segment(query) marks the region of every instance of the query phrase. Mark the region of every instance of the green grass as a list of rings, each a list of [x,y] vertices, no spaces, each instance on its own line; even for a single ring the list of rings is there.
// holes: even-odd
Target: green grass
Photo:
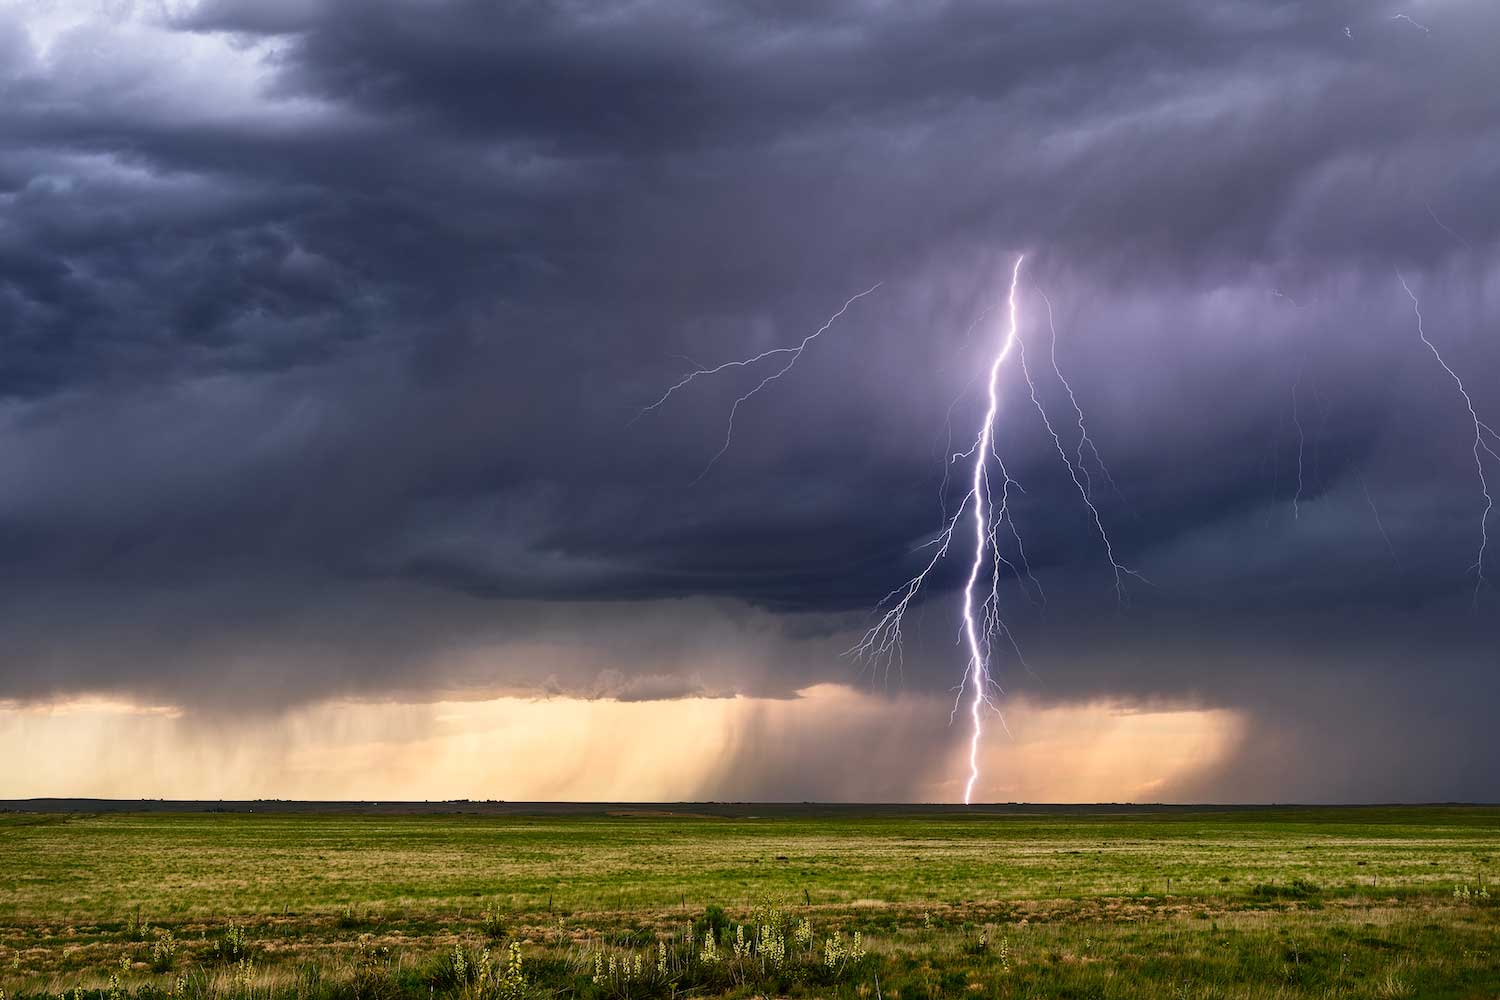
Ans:
[[[1044,996],[1106,997],[1495,996],[1500,982],[1500,907],[1490,898],[1454,899],[1454,887],[1487,885],[1500,864],[1500,808],[1423,807],[1037,815],[834,813],[762,808],[761,816],[585,815],[554,816],[215,814],[0,815],[0,982],[10,997],[55,994],[78,985],[107,992],[111,972],[124,992],[163,991],[180,978],[191,995],[316,997],[351,988],[362,995],[488,997],[494,990],[441,978],[437,963],[457,945],[478,957],[487,946],[500,964],[511,941],[521,944],[529,990],[560,996],[605,996],[621,991],[591,982],[593,955],[643,953],[669,942],[680,971],[670,983],[634,982],[629,995],[728,994],[857,995],[891,997]],[[802,956],[799,975],[700,966],[686,927],[712,905],[747,925],[765,900],[778,901],[783,929],[806,917],[822,942],[835,931],[864,934],[870,955],[829,979],[816,941]],[[235,984],[225,940],[231,920],[243,928],[249,971]],[[151,949],[162,929],[175,935],[175,956],[166,964]]]

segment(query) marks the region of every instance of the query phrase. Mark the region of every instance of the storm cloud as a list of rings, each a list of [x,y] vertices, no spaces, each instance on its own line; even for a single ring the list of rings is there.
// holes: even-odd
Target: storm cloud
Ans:
[[[1026,252],[1018,300],[1038,393],[1071,452],[1077,427],[1048,351],[1071,381],[1112,482],[1095,470],[1094,495],[1120,560],[1142,574],[1118,601],[1100,540],[1016,368],[1005,372],[997,448],[1023,489],[1014,512],[1045,600],[1008,584],[1009,613],[1026,660],[997,666],[1007,688],[1040,704],[1099,702],[1234,710],[1249,721],[1234,754],[1166,795],[1191,798],[1494,798],[1500,795],[1500,743],[1495,732],[1500,544],[1484,552],[1473,426],[1456,385],[1419,336],[1413,290],[1426,332],[1491,423],[1499,422],[1500,8],[1481,2],[954,4],[574,4],[312,0],[95,3],[0,5],[0,699],[22,704],[103,693],[213,717],[231,707],[273,714],[328,699],[792,697],[817,683],[848,683],[901,705],[947,692],[963,668],[952,642],[959,560],[942,564],[912,622],[900,671],[867,673],[844,655],[882,597],[912,574],[960,489],[944,478],[946,460],[971,442],[1011,262]],[[695,381],[643,414],[686,371],[797,342],[878,281],[808,348],[793,370],[740,407],[722,459],[731,404],[770,372],[750,367]],[[724,788],[840,798],[838,769],[757,771],[749,735],[718,770]],[[952,748],[951,730],[902,724],[912,769],[875,787],[898,798]]]

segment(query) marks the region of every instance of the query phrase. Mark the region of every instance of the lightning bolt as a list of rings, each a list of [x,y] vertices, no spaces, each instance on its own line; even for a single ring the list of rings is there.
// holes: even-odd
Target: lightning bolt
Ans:
[[[1430,34],[1430,28],[1414,20],[1408,15],[1404,13],[1396,13],[1391,16],[1390,20],[1401,20],[1405,21],[1414,27],[1426,33]]]
[[[1358,477],[1358,481],[1365,500],[1373,515],[1375,524],[1384,542],[1393,562],[1399,566],[1399,560],[1392,542],[1383,522],[1379,509],[1369,491],[1362,472]]]
[[[1292,403],[1292,417],[1297,433],[1298,446],[1297,451],[1297,486],[1292,503],[1293,511],[1295,520],[1300,520],[1300,502],[1304,489],[1304,472],[1305,434],[1303,425],[1300,418],[1298,401],[1298,390],[1300,382],[1300,372],[1298,378],[1293,384],[1291,393]]]
[[[1077,466],[1084,479],[1086,491],[1091,498],[1092,492],[1092,482],[1084,461],[1085,448],[1091,453],[1100,476],[1115,493],[1120,493],[1088,431],[1083,411],[1071,384],[1064,375],[1057,360],[1056,348],[1058,339],[1051,300],[1045,293],[1037,289],[1046,305],[1050,335],[1050,360],[1054,374],[1067,392],[1074,413],[1079,434],[1075,455]]]
[[[1452,229],[1440,219],[1431,207],[1430,202],[1424,201],[1424,206],[1429,216],[1437,226],[1460,243],[1472,252],[1473,248],[1469,241]]]
[[[1290,388],[1291,404],[1291,418],[1295,429],[1297,441],[1296,459],[1297,483],[1291,503],[1294,520],[1300,520],[1300,504],[1306,489],[1306,457],[1307,435],[1302,419],[1302,393],[1301,386],[1306,361],[1304,356],[1298,367]],[[1324,407],[1314,444],[1314,466],[1316,471],[1320,464],[1318,457],[1320,453],[1322,428],[1328,412]],[[1271,288],[1271,295],[1287,302],[1295,308],[1300,308],[1298,301],[1278,288]],[[1315,377],[1311,388],[1316,401],[1321,399]],[[1276,483],[1279,484],[1279,450],[1278,446],[1276,466]],[[1268,526],[1271,514],[1269,510],[1266,518]],[[1278,485],[1273,485],[1273,496],[1278,489]],[[1278,433],[1281,426],[1278,420]]]
[[[1066,468],[1084,504],[1092,517],[1095,528],[1103,544],[1114,575],[1117,601],[1123,603],[1125,596],[1124,576],[1129,575],[1145,580],[1138,573],[1119,563],[1115,558],[1112,543],[1096,506],[1092,501],[1087,483],[1087,475],[1082,466],[1083,441],[1093,442],[1088,437],[1083,417],[1071,388],[1058,370],[1058,376],[1068,388],[1078,419],[1083,438],[1078,447],[1078,466],[1074,465],[1065,452],[1061,439],[1038,396],[1036,386],[1026,361],[1024,341],[1017,337],[1019,360],[1032,402],[1039,414],[1045,428],[1053,440],[1056,452]],[[1053,364],[1056,371],[1055,344],[1055,326],[1053,326]],[[1049,322],[1051,317],[1050,301],[1048,302]]]
[[[930,558],[918,573],[876,604],[881,616],[846,653],[876,667],[901,668],[904,616],[939,563],[948,555],[966,515],[973,523],[973,548],[963,592],[959,641],[967,648],[967,660],[950,719],[956,716],[966,697],[970,719],[969,770],[964,792],[964,804],[969,804],[980,773],[979,758],[986,709],[994,711],[1003,729],[1006,721],[990,696],[991,689],[1004,693],[991,675],[990,664],[996,640],[1004,640],[1024,668],[1031,670],[1000,611],[1002,568],[1015,578],[1029,599],[1028,581],[1044,602],[1046,596],[1032,572],[1011,509],[1012,494],[1025,492],[1009,472],[995,444],[994,433],[1000,404],[999,383],[1001,368],[1015,349],[1031,398],[1078,493],[1089,512],[1113,571],[1117,600],[1124,602],[1126,576],[1146,579],[1119,562],[1092,495],[1092,483],[1084,454],[1090,454],[1103,481],[1115,486],[1092,438],[1074,389],[1063,374],[1056,355],[1057,333],[1050,299],[1046,299],[1051,336],[1050,361],[1054,373],[1069,395],[1078,431],[1078,444],[1070,457],[1041,400],[1020,337],[1017,294],[1024,253],[1013,264],[1006,304],[1007,322],[1003,339],[988,368],[986,413],[970,448],[949,456],[945,464],[943,495],[952,466],[963,459],[971,461],[968,489],[950,516],[945,509],[942,530],[918,549],[933,549]],[[832,327],[855,302],[882,287],[879,283],[850,297],[823,325],[794,345],[774,348],[711,367],[697,366],[636,414],[631,423],[658,409],[693,381],[776,358],[782,363],[731,405],[724,441],[694,482],[701,480],[730,447],[738,408],[794,366],[811,343]],[[1001,538],[1003,529],[1014,544],[1015,560],[1007,556]],[[987,593],[981,598],[978,586],[987,562],[989,566]],[[946,422],[951,443],[951,415],[959,400],[949,406]],[[990,311],[986,309],[971,325],[965,339]],[[991,458],[999,476],[992,478]]]
[[[963,592],[960,639],[969,653],[953,710],[955,716],[967,693],[972,728],[969,749],[969,772],[963,800],[969,804],[979,773],[978,755],[984,729],[984,709],[995,709],[988,692],[993,684],[989,663],[995,636],[1004,637],[1021,661],[1020,650],[999,612],[998,593],[1000,566],[1015,569],[1000,550],[998,531],[1002,523],[1008,524],[1019,545],[1019,536],[1010,517],[1011,488],[1019,488],[995,450],[993,432],[999,405],[998,381],[1001,368],[1018,341],[1016,290],[1024,254],[1014,262],[1007,301],[1008,319],[1006,333],[988,369],[986,414],[971,448],[949,457],[948,464],[972,458],[969,488],[934,539],[927,544],[935,550],[923,569],[876,605],[883,610],[879,619],[846,654],[877,664],[901,661],[904,616],[932,572],[947,554],[966,514],[972,519],[974,548]],[[991,567],[989,595],[976,603],[977,584],[988,557]],[[1001,482],[998,506],[995,501],[987,464],[992,453],[1000,472]],[[1005,718],[996,711],[1003,727]]]
[[[987,409],[973,444],[966,451],[949,456],[948,467],[961,460],[971,460],[968,489],[935,537],[924,545],[934,552],[919,572],[877,604],[880,617],[846,653],[876,665],[900,664],[904,616],[939,563],[947,556],[966,517],[972,522],[973,548],[963,589],[959,640],[968,656],[950,719],[955,718],[966,702],[970,721],[969,766],[963,801],[970,805],[980,773],[979,755],[987,709],[993,711],[1004,729],[1006,720],[991,698],[991,690],[1004,693],[991,674],[990,663],[997,639],[1006,642],[1022,666],[1030,669],[1000,610],[1001,569],[1006,568],[1019,582],[1023,573],[1041,591],[1026,561],[1024,548],[1010,508],[1012,491],[1021,489],[1008,470],[995,445],[994,433],[1000,405],[999,384],[1000,369],[1015,351],[1033,402],[1062,462],[1091,515],[1114,573],[1117,598],[1124,601],[1126,576],[1144,577],[1120,563],[1092,496],[1084,458],[1085,450],[1091,451],[1103,477],[1113,484],[1088,432],[1082,408],[1056,360],[1056,330],[1048,300],[1052,367],[1070,396],[1081,438],[1071,458],[1042,401],[1025,356],[1025,346],[1019,331],[1017,292],[1024,253],[1014,263],[1006,302],[1008,318],[1002,340],[989,365],[986,385]],[[1005,555],[999,539],[1003,527],[1014,541],[1020,571]],[[987,593],[980,597],[980,583],[987,562],[989,566]],[[990,472],[990,459],[999,473],[998,497]],[[951,405],[948,420],[951,434]]]
[[[772,382],[778,380],[794,366],[810,344],[824,333],[858,300],[871,294],[882,286],[883,282],[878,283],[852,296],[818,329],[805,337],[795,346],[772,348],[750,357],[726,362],[710,368],[700,367],[691,371],[670,387],[655,401],[641,409],[631,421],[630,425],[663,405],[677,392],[699,378],[714,375],[734,368],[747,368],[769,358],[786,356],[785,363],[735,400],[730,409],[723,443],[691,484],[701,481],[728,450],[732,442],[735,418],[740,407]]]
[[[977,444],[970,494],[974,497],[973,514],[975,545],[973,558],[963,594],[962,612],[964,636],[968,646],[969,659],[966,680],[972,689],[970,708],[972,727],[969,753],[970,773],[965,786],[964,801],[967,806],[971,802],[973,787],[979,776],[978,752],[983,733],[983,708],[988,702],[989,671],[988,666],[988,648],[981,649],[974,613],[974,589],[985,555],[988,540],[993,537],[986,523],[988,499],[987,492],[986,456],[993,448],[993,429],[999,403],[997,385],[1000,368],[1017,340],[1016,289],[1024,254],[1018,256],[1013,269],[1008,300],[1008,328],[1001,346],[990,367],[987,388],[988,406]],[[1002,497],[1003,514],[1008,507],[1008,490]],[[1001,466],[1008,488],[1011,479]]]
[[[1489,540],[1487,525],[1488,518],[1494,507],[1494,500],[1490,492],[1482,454],[1486,454],[1500,462],[1500,457],[1484,439],[1484,434],[1497,435],[1478,415],[1472,400],[1461,378],[1444,359],[1438,349],[1425,334],[1419,300],[1398,269],[1397,278],[1411,301],[1420,339],[1454,383],[1470,416],[1473,429],[1472,452],[1481,493],[1485,502],[1480,518],[1480,543],[1475,563],[1469,569],[1476,574],[1474,601],[1477,606],[1480,592],[1486,581],[1484,575],[1484,562]]]

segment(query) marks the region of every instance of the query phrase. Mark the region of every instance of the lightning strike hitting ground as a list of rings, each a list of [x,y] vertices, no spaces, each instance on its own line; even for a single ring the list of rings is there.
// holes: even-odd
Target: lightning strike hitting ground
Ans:
[[[1142,576],[1119,562],[1092,497],[1084,459],[1085,447],[1093,454],[1103,478],[1113,484],[1088,432],[1083,412],[1056,359],[1056,330],[1048,300],[1049,325],[1052,335],[1051,359],[1054,372],[1069,394],[1081,437],[1071,459],[1041,400],[1025,357],[1025,346],[1019,331],[1017,288],[1024,255],[1020,255],[1013,266],[1007,302],[1007,326],[1001,343],[988,369],[986,412],[972,447],[949,458],[949,466],[960,460],[972,460],[969,488],[940,531],[926,546],[934,547],[933,555],[917,574],[879,602],[880,617],[847,653],[874,665],[900,663],[904,615],[939,562],[947,555],[959,526],[966,514],[973,519],[974,547],[962,595],[960,642],[967,650],[967,662],[958,689],[952,718],[966,700],[970,718],[969,771],[964,790],[964,804],[970,804],[979,775],[979,748],[983,737],[985,709],[994,711],[1003,728],[1006,720],[991,698],[991,689],[1003,693],[989,669],[996,639],[1004,640],[1024,668],[1030,669],[1000,612],[1001,568],[1007,569],[1020,582],[1023,574],[1041,591],[1030,570],[1010,508],[1011,490],[1021,488],[1010,475],[993,441],[999,406],[999,373],[1014,348],[1033,402],[1078,493],[1089,510],[1114,572],[1117,598],[1124,602],[1124,576]],[[1014,539],[1021,571],[1006,557],[998,539],[1003,525]],[[976,597],[980,578],[987,560],[990,568],[988,592],[981,598]],[[992,457],[1002,480],[996,499],[989,466]]]
[[[1474,598],[1475,604],[1486,581],[1484,574],[1484,563],[1489,540],[1487,525],[1488,518],[1494,507],[1494,500],[1490,492],[1482,455],[1488,454],[1494,459],[1500,459],[1483,438],[1485,433],[1496,434],[1478,416],[1472,400],[1461,378],[1446,362],[1436,347],[1426,336],[1418,298],[1398,270],[1397,276],[1403,289],[1411,300],[1420,339],[1454,383],[1469,413],[1474,433],[1472,451],[1481,493],[1486,503],[1480,517],[1480,543],[1476,560],[1470,568],[1476,575]]]
[[[965,788],[964,801],[966,805],[971,801],[973,787],[979,775],[978,750],[983,731],[982,709],[988,702],[988,688],[991,681],[988,668],[989,640],[981,647],[974,612],[974,589],[985,555],[986,547],[993,535],[986,522],[988,479],[986,472],[986,455],[993,449],[993,427],[998,407],[997,381],[1001,366],[1017,339],[1016,288],[1024,255],[1020,255],[1014,265],[1008,300],[1008,328],[1003,342],[990,367],[987,386],[988,408],[979,435],[970,494],[974,497],[973,514],[975,541],[973,560],[963,594],[963,626],[969,654],[966,680],[972,689],[970,708],[972,727],[969,756],[970,772]],[[1007,487],[1011,478],[1005,472]],[[1008,492],[1002,501],[1008,505]],[[991,597],[997,596],[992,589]]]
[[[928,578],[950,549],[964,515],[972,516],[974,547],[963,592],[960,640],[969,654],[954,704],[954,717],[967,696],[970,719],[969,772],[964,791],[965,804],[970,803],[979,774],[979,754],[985,709],[993,710],[1004,728],[1006,722],[991,698],[991,690],[1002,691],[989,670],[996,639],[1004,640],[1024,668],[1031,671],[999,609],[1002,568],[1018,581],[1030,599],[1027,581],[1045,601],[1040,584],[1032,573],[1021,537],[1011,512],[1012,491],[1024,492],[1008,470],[994,443],[994,430],[999,408],[999,376],[1007,357],[1016,348],[1030,396],[1062,462],[1090,514],[1111,566],[1117,599],[1124,603],[1126,575],[1146,579],[1119,562],[1094,499],[1084,451],[1090,453],[1103,481],[1115,486],[1093,441],[1073,387],[1064,376],[1056,356],[1056,329],[1050,300],[1046,299],[1051,340],[1050,358],[1054,374],[1068,393],[1080,437],[1071,458],[1039,397],[1019,331],[1017,292],[1024,253],[1014,263],[1007,299],[1007,331],[988,369],[986,414],[973,443],[966,451],[950,455],[944,468],[944,491],[952,464],[971,459],[970,486],[950,516],[945,510],[942,530],[920,548],[934,550],[922,571],[879,601],[880,618],[847,653],[875,667],[901,667],[904,616]],[[753,356],[693,370],[639,412],[632,422],[661,407],[679,390],[699,378],[785,355],[786,361],[731,405],[724,443],[694,482],[701,480],[730,446],[738,407],[789,371],[812,341],[826,332],[856,301],[882,287],[879,283],[851,297],[818,329],[793,346],[769,349]],[[1015,560],[1007,556],[999,538],[1003,528],[1015,544]],[[990,568],[987,593],[980,599],[976,590],[987,562]],[[999,473],[998,497],[991,480],[990,459]],[[986,309],[970,328],[970,333],[990,311]],[[951,415],[957,399],[947,412],[951,442]]]
[[[1017,341],[1016,287],[1024,254],[1015,261],[1008,299],[1008,324],[1006,334],[988,370],[986,415],[972,447],[950,458],[950,463],[967,457],[973,460],[969,489],[932,543],[937,549],[921,571],[879,603],[885,609],[880,618],[847,653],[874,663],[900,661],[904,615],[930,574],[947,553],[964,513],[971,512],[974,529],[974,550],[963,592],[961,639],[969,654],[955,705],[954,714],[967,692],[972,726],[970,742],[970,771],[963,800],[968,804],[979,773],[978,752],[983,733],[983,709],[995,709],[989,693],[993,681],[988,666],[995,635],[1003,636],[1020,657],[1020,652],[998,611],[999,566],[1010,566],[998,547],[998,524],[1009,521],[1010,488],[1016,484],[995,453],[1003,480],[998,507],[992,501],[987,458],[993,451],[993,428],[999,405],[998,378],[1003,363]],[[991,563],[991,590],[976,610],[975,590],[988,553]]]
[[[673,394],[701,376],[713,375],[732,368],[745,368],[774,356],[787,355],[787,360],[779,369],[764,378],[751,389],[736,399],[730,410],[723,444],[693,481],[695,485],[707,474],[728,449],[732,441],[735,417],[740,406],[772,382],[777,380],[791,369],[809,345],[831,327],[850,307],[854,302],[872,293],[881,287],[884,282],[878,282],[869,288],[852,296],[820,328],[803,338],[796,346],[773,348],[748,358],[729,361],[711,368],[699,368],[690,372],[669,388],[654,402],[646,406],[632,419],[631,424],[663,405]]]

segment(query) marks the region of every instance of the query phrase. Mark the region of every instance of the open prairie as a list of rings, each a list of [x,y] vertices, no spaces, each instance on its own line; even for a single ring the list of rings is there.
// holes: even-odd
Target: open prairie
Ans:
[[[1500,990],[1500,907],[1488,889],[1500,857],[1500,808],[1461,806],[1255,809],[923,809],[797,806],[547,807],[459,804],[310,812],[267,803],[225,806],[232,810],[0,814],[0,982],[8,996],[424,997],[756,995],[906,997],[1490,997]]]

